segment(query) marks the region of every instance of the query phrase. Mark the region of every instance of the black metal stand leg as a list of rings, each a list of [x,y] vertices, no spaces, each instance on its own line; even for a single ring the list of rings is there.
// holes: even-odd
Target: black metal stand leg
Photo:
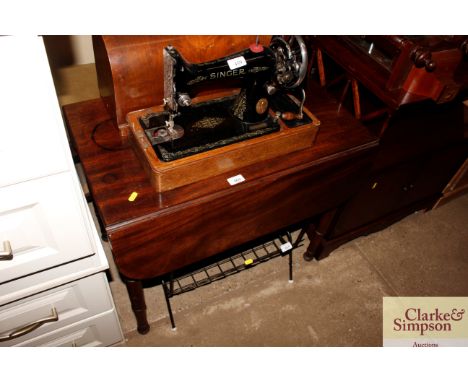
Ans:
[[[292,251],[293,250],[289,251],[289,283],[293,283],[293,274],[292,257]]]
[[[294,249],[295,245],[293,242],[292,236],[290,232],[288,230],[286,233],[287,241],[281,236],[279,238],[282,244],[284,245],[288,242],[290,243],[292,248],[284,252],[284,255],[288,254],[289,272],[289,283],[293,283],[293,272],[292,257],[293,247]],[[303,233],[301,233],[298,238],[299,239],[295,242],[299,242],[302,239]]]
[[[293,249],[291,249],[288,254],[289,268],[289,283],[293,283],[293,260],[292,262]],[[291,234],[288,230],[287,235],[288,240],[292,245],[293,243]]]
[[[164,293],[168,311],[171,323],[172,330],[176,330],[176,328],[172,310],[170,303],[170,298],[169,291],[166,284],[163,279],[162,284],[162,285]],[[171,286],[172,284],[172,279],[171,281]]]

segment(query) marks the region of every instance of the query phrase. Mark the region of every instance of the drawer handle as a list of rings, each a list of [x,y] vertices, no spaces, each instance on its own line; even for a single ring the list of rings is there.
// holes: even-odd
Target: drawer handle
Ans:
[[[3,242],[3,251],[0,251],[0,260],[12,260],[13,258],[13,254],[10,242],[8,240]]]
[[[7,335],[0,337],[0,342],[11,340],[27,334],[37,329],[46,323],[58,321],[59,317],[57,311],[54,306],[51,311],[51,315],[47,317],[40,319],[25,326],[19,329],[17,329]]]

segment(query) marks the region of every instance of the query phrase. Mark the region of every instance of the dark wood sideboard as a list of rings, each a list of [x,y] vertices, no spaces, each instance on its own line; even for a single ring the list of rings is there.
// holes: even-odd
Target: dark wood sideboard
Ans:
[[[307,38],[311,52],[311,71],[315,74],[309,79],[320,84],[321,88],[336,99],[338,110],[344,108],[350,112],[381,140],[368,177],[353,198],[340,207],[322,240],[322,247],[311,253],[311,257],[323,258],[342,243],[358,236],[379,230],[418,210],[430,209],[450,188],[459,183],[466,171],[462,166],[468,157],[468,123],[464,101],[468,99],[468,36],[317,36]]]

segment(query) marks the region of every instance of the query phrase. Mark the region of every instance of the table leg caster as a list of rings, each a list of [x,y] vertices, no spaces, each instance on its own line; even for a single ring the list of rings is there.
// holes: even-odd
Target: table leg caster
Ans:
[[[150,331],[150,327],[149,324],[143,324],[142,326],[138,325],[137,328],[138,333],[143,335],[148,333]]]
[[[303,255],[303,258],[304,260],[309,262],[313,260],[314,258],[313,254],[307,250],[306,250]]]

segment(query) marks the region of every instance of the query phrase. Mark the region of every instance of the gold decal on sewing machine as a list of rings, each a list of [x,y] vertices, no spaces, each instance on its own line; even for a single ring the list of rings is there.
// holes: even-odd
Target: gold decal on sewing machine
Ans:
[[[243,69],[233,69],[235,70],[230,70],[226,71],[211,73],[210,75],[210,79],[216,79],[220,78],[229,77],[239,76],[245,74],[245,70]]]
[[[266,71],[270,69],[267,67],[254,67],[249,70],[249,73],[257,73],[262,71]]]
[[[241,120],[243,120],[244,114],[246,110],[247,107],[246,102],[246,93],[244,89],[239,93],[239,94],[232,108],[233,115],[240,119]]]
[[[192,80],[187,83],[189,85],[193,85],[197,83],[201,82],[207,79],[207,77],[205,76],[197,76],[196,78]]]
[[[214,128],[221,124],[225,119],[226,118],[216,117],[205,117],[192,124],[193,128],[200,128],[204,129],[209,128]]]

